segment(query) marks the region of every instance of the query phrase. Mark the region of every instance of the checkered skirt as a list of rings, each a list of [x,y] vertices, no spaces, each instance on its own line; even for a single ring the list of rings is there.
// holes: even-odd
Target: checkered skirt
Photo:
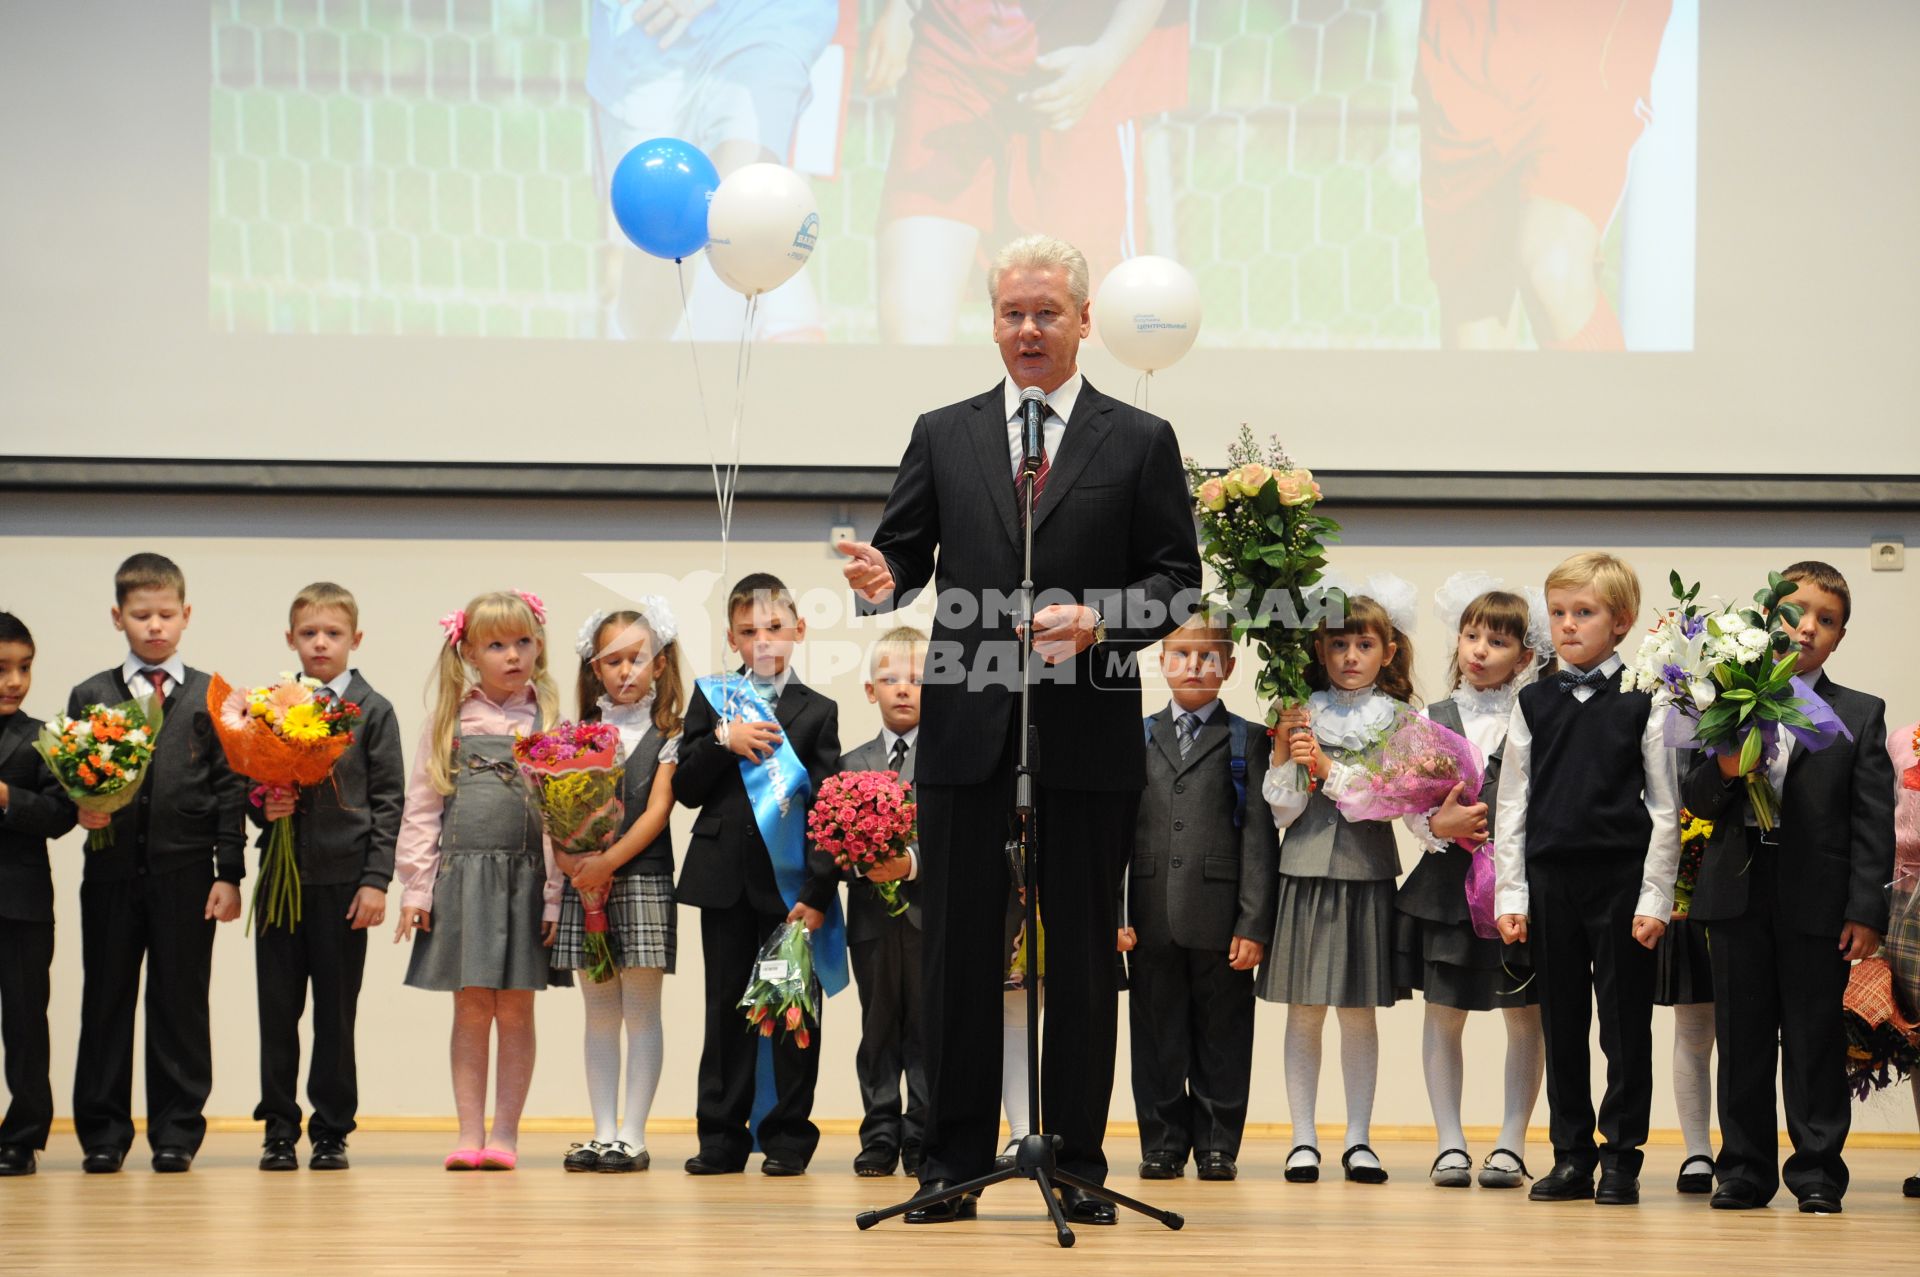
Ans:
[[[613,878],[607,903],[608,933],[618,967],[658,968],[673,973],[677,948],[677,922],[670,875],[641,873]],[[564,889],[556,939],[551,956],[552,967],[563,970],[581,970],[590,965],[585,956],[585,910],[578,892],[569,882]]]

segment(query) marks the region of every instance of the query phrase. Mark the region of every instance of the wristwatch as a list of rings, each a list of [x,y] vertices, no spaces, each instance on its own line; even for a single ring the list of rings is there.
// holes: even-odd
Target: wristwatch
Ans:
[[[1090,607],[1094,615],[1093,643],[1097,645],[1107,640],[1107,628],[1103,617],[1099,609]]]

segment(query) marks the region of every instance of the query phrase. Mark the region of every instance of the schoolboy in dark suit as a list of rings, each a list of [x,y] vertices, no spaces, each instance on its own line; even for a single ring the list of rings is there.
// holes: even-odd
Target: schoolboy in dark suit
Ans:
[[[1708,924],[1713,972],[1722,1146],[1716,1161],[1715,1209],[1749,1209],[1766,1205],[1780,1186],[1775,1091],[1776,1059],[1784,1058],[1784,1108],[1794,1151],[1785,1163],[1785,1181],[1805,1213],[1839,1213],[1849,1177],[1842,1153],[1851,1123],[1842,1004],[1851,962],[1873,955],[1888,924],[1886,885],[1893,873],[1895,779],[1887,750],[1884,701],[1835,682],[1822,671],[1850,622],[1851,598],[1845,578],[1829,564],[1806,560],[1782,574],[1799,585],[1787,600],[1800,606],[1798,674],[1852,733],[1812,753],[1783,733],[1769,774],[1781,799],[1779,824],[1763,834],[1753,822],[1738,758],[1697,756],[1685,775],[1682,795],[1691,814],[1715,822],[1694,893],[1691,917]]]
[[[1234,666],[1231,634],[1223,623],[1198,615],[1170,634],[1162,643],[1162,671],[1173,693],[1170,705],[1147,719],[1147,772],[1130,871],[1127,931],[1133,1090],[1143,1153],[1140,1175],[1151,1180],[1176,1178],[1192,1151],[1201,1180],[1233,1180],[1249,1100],[1255,1011],[1253,974],[1273,933],[1279,838],[1275,823],[1260,796],[1269,750],[1265,731],[1226,710],[1218,691]]]
[[[297,1098],[300,1058],[299,1023],[312,987],[312,1052],[308,1075],[310,1167],[316,1170],[348,1170],[347,1138],[355,1128],[358,1094],[354,1028],[370,929],[383,923],[407,781],[394,707],[348,664],[361,639],[356,601],[348,590],[326,581],[303,588],[291,605],[287,644],[300,655],[303,673],[325,685],[318,695],[359,706],[361,716],[328,781],[289,797],[267,799],[259,816],[268,821],[291,815],[300,877],[301,920],[294,928],[261,924],[256,936],[257,996],[261,1037],[261,1099],[253,1115],[267,1124],[260,1170],[297,1170],[301,1114]]]
[[[44,1149],[53,1114],[47,1013],[50,999],[50,971],[54,948],[54,901],[47,841],[65,834],[75,824],[75,809],[33,745],[43,723],[24,712],[35,649],[29,629],[14,615],[0,611],[0,1048],[4,1048],[6,1084],[11,1100],[0,1126],[0,1177],[35,1174],[38,1151]]]
[[[151,698],[163,715],[146,778],[133,802],[108,818],[82,811],[78,823],[89,829],[112,827],[113,845],[86,854],[81,891],[83,985],[80,1040],[74,1088],[74,1121],[88,1173],[117,1173],[134,1138],[131,1108],[134,1018],[143,961],[147,976],[145,1079],[153,1170],[188,1171],[205,1133],[204,1105],[212,1084],[209,992],[215,924],[239,917],[246,831],[246,782],[229,768],[207,707],[208,675],[184,665],[177,647],[190,618],[183,573],[170,559],[143,552],[127,559],[116,572],[113,622],[130,644],[126,660],[73,688],[67,712],[78,716],[87,705]]]
[[[765,766],[784,738],[807,772],[813,794],[840,763],[836,703],[805,685],[788,667],[794,647],[805,638],[805,626],[785,585],[770,574],[750,574],[734,586],[728,601],[728,644],[745,661],[743,671],[778,723],[727,720],[698,684],[690,698],[673,787],[677,802],[698,809],[676,891],[676,901],[700,908],[706,1007],[696,1112],[700,1151],[685,1164],[692,1175],[742,1172],[751,1147],[748,1123],[753,1104],[757,1042],[736,1005],[753,974],[759,948],[783,921],[801,921],[816,930],[838,909],[838,873],[830,857],[808,849],[805,882],[790,906],[783,895],[742,776],[742,766]],[[773,1052],[776,1102],[757,1127],[765,1174],[785,1177],[803,1173],[819,1140],[810,1116],[821,1051],[816,1024],[811,1045],[802,1050],[791,1034],[776,1036]]]

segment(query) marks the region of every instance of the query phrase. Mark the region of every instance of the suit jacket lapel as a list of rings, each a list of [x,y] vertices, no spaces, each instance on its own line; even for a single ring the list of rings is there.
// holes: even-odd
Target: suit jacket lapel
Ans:
[[[777,698],[773,707],[775,719],[783,727],[789,727],[806,713],[809,689],[796,681],[790,681],[785,689]]]
[[[1780,747],[1788,749],[1788,762],[1785,778],[1789,781],[1811,751],[1800,746],[1789,731],[1779,729]],[[1845,689],[1837,689],[1821,674],[1817,674],[1809,688],[1832,708],[1836,716],[1841,716],[1844,695],[1836,697],[1834,693]]]
[[[17,712],[0,721],[0,764],[4,764],[16,751],[27,743],[35,733],[28,730],[28,716],[23,712]]]
[[[1000,384],[993,390],[973,401],[974,416],[969,429],[989,500],[998,513],[1008,537],[1017,544],[1021,541],[1018,507],[1014,488],[1011,457],[1006,430],[1006,418],[1003,412],[1004,393]]]
[[[1182,765],[1176,737],[1173,729],[1171,708],[1164,708],[1152,716],[1150,733],[1154,742],[1173,769],[1178,772]]]
[[[1225,748],[1228,741],[1229,733],[1223,709],[1201,724],[1192,746],[1186,758],[1176,763],[1177,771],[1183,773],[1197,765],[1208,755],[1218,749]],[[1176,742],[1174,749],[1176,757],[1178,753]]]
[[[1113,402],[1094,388],[1090,382],[1084,382],[1064,434],[1059,456],[1050,460],[1047,483],[1035,513],[1034,526],[1036,533],[1050,514],[1064,499],[1067,491],[1081,474],[1099,447],[1109,427],[1105,416]]]

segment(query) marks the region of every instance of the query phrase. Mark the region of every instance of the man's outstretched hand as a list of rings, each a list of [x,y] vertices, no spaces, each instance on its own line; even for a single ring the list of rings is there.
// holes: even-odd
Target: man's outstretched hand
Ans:
[[[868,542],[841,541],[836,544],[836,550],[848,559],[843,565],[843,575],[852,589],[868,602],[879,603],[894,593],[894,582],[886,558]]]

